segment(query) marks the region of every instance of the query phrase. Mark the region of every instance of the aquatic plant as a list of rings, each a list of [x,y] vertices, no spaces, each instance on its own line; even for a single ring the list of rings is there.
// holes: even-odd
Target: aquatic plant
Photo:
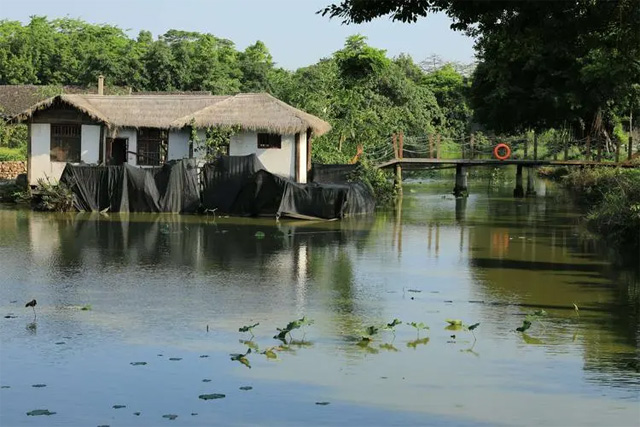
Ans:
[[[418,322],[412,322],[408,323],[405,323],[410,326],[411,326],[416,330],[417,334],[417,338],[419,338],[420,332],[422,330],[428,330],[429,328],[427,325],[422,322],[416,323]]]
[[[526,319],[524,319],[521,327],[516,328],[516,331],[521,332],[523,333],[529,329],[530,329],[532,322]]]
[[[245,354],[237,354],[235,353],[230,355],[232,361],[237,361],[249,368],[251,368],[250,362],[249,361],[246,356],[247,356],[252,352],[251,348],[248,348]]]
[[[250,336],[254,338],[253,329],[259,325],[261,324],[259,322],[252,325],[247,325],[240,328],[239,327],[239,332],[248,332],[252,335]]]
[[[35,307],[37,304],[37,303],[36,299],[33,299],[25,304],[25,309],[26,307],[30,307],[33,309],[34,315],[34,323],[37,319],[37,315],[36,312]]]
[[[429,338],[427,337],[421,339],[420,338],[407,342],[406,346],[409,348],[411,348],[415,349],[420,345],[425,345],[429,342]]]
[[[313,319],[308,319],[305,315],[303,317],[297,320],[292,321],[287,324],[285,328],[276,328],[278,332],[273,338],[280,340],[286,343],[286,338],[288,334],[291,340],[291,331],[297,329],[304,328],[314,323]],[[305,331],[302,336],[306,335]]]
[[[388,330],[390,330],[393,334],[395,337],[395,327],[398,325],[403,324],[401,323],[403,322],[396,318],[394,318],[392,322],[387,323],[383,328],[383,329]]]

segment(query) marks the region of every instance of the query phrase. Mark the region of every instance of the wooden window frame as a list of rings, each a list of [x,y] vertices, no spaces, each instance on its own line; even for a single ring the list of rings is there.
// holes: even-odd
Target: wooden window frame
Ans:
[[[81,162],[81,124],[65,123],[50,124],[50,161],[54,162],[77,163]]]
[[[282,135],[278,134],[268,133],[258,133],[257,138],[257,149],[281,149],[282,141]]]
[[[137,133],[136,149],[137,155],[137,166],[160,166],[165,163],[167,153],[168,133],[166,130],[154,128],[138,128]]]

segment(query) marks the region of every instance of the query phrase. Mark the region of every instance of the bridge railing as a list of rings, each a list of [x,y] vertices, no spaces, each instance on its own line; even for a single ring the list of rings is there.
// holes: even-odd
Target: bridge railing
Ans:
[[[615,142],[601,138],[593,138],[588,136],[584,138],[571,140],[566,136],[561,135],[553,143],[549,150],[549,144],[545,144],[544,150],[539,150],[538,138],[535,134],[532,142],[529,138],[512,139],[478,138],[473,134],[460,138],[449,138],[437,133],[414,136],[405,136],[401,131],[370,150],[365,150],[365,156],[374,163],[383,163],[394,159],[415,158],[442,159],[488,159],[493,158],[493,150],[496,144],[503,142],[511,147],[513,159],[542,160],[558,160],[561,156],[563,160],[610,161],[619,163],[621,158],[626,157],[626,160],[631,160],[633,155],[633,140],[630,136],[625,148],[619,140]]]

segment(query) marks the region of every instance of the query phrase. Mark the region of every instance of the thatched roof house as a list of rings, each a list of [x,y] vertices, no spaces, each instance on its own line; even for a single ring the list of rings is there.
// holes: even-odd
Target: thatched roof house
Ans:
[[[157,166],[169,160],[190,157],[203,158],[210,154],[202,143],[207,140],[207,129],[229,125],[237,130],[228,142],[226,152],[230,155],[256,154],[269,171],[305,183],[307,172],[310,167],[311,137],[322,135],[330,130],[330,125],[319,118],[295,108],[265,93],[249,93],[232,96],[219,96],[195,94],[185,95],[119,95],[63,94],[44,99],[13,115],[13,122],[26,122],[30,124],[29,159],[29,180],[32,185],[40,178],[47,176],[58,179],[66,163],[117,164],[126,163],[143,166]],[[192,138],[194,129],[198,138]]]

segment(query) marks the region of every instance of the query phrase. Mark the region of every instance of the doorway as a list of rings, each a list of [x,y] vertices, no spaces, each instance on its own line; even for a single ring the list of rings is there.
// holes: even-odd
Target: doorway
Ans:
[[[107,138],[107,164],[112,165],[121,165],[127,162],[128,146],[128,138]]]

